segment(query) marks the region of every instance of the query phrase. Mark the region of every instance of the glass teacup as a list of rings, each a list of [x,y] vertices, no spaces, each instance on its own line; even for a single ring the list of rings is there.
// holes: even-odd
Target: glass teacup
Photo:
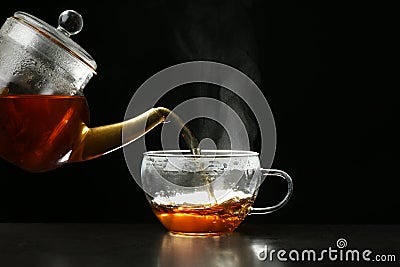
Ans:
[[[145,152],[142,163],[141,174],[142,185],[152,209],[159,220],[171,233],[185,235],[204,236],[223,235],[234,231],[248,214],[265,214],[270,213],[284,206],[288,201],[293,191],[293,185],[291,177],[283,171],[274,169],[264,169],[260,167],[259,153],[248,151],[216,150],[202,151],[201,155],[195,155],[183,150],[157,151]],[[287,192],[284,198],[276,205],[262,208],[253,207],[259,188],[267,176],[277,176],[283,178],[287,183]]]

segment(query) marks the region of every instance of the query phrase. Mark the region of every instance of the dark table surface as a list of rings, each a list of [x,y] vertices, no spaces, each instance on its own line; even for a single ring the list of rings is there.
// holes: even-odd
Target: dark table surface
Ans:
[[[232,234],[220,237],[184,237],[171,235],[159,224],[55,223],[0,223],[0,267],[16,266],[20,267],[27,266],[65,267],[94,266],[98,267],[107,266],[234,266],[400,266],[400,225],[324,225],[258,224],[244,223]]]

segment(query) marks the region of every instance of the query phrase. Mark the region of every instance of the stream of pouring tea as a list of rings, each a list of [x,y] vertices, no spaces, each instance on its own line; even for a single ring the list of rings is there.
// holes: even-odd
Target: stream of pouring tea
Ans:
[[[200,176],[204,183],[206,184],[207,188],[207,193],[208,191],[209,198],[213,200],[215,204],[217,204],[217,200],[215,196],[214,191],[211,184],[211,179],[208,175],[203,172],[201,172]],[[199,147],[191,147],[190,149],[192,154],[195,155],[201,155],[201,151]],[[203,169],[203,168],[204,167],[200,168]]]
[[[201,155],[201,149],[200,149],[198,140],[191,130],[186,125],[180,118],[179,116],[172,111],[166,108],[165,109],[165,113],[166,113],[178,124],[178,126],[182,127],[181,131],[181,135],[185,142],[189,147],[190,151],[192,155]],[[207,191],[209,196],[209,198],[213,200],[215,204],[217,204],[217,200],[214,193],[211,183],[212,182],[210,177],[206,174],[202,172],[201,171],[200,176],[204,183],[207,187]],[[203,169],[205,168],[200,168]]]

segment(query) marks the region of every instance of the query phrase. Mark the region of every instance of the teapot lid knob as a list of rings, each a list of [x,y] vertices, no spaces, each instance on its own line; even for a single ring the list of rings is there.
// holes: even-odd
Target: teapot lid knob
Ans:
[[[77,12],[73,10],[64,10],[60,15],[58,19],[58,25],[57,29],[69,37],[78,33],[82,30],[83,26],[83,20],[81,15]]]

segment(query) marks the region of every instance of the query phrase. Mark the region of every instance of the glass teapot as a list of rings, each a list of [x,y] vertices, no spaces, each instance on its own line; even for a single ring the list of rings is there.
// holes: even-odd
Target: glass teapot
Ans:
[[[72,10],[68,10],[61,13],[57,29],[29,14],[22,12],[17,12],[6,20],[0,30],[0,157],[25,170],[32,172],[42,172],[52,170],[66,163],[88,160],[98,157],[123,146],[135,140],[157,125],[165,120],[170,113],[168,109],[160,107],[151,109],[136,117],[129,120],[109,125],[89,128],[89,109],[82,90],[96,72],[97,65],[90,55],[69,37],[82,30],[83,22],[80,14]],[[129,133],[129,138],[122,139],[122,130],[124,126],[124,133]]]

